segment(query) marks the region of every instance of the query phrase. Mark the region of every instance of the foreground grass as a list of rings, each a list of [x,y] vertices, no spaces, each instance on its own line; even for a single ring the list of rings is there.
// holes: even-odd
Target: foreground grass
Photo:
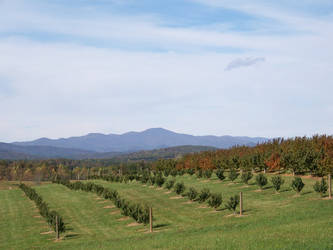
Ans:
[[[6,218],[1,217],[0,240],[0,249],[21,249],[38,247],[43,248],[92,249],[223,249],[333,249],[333,201],[320,199],[318,195],[312,191],[313,179],[304,179],[306,185],[301,195],[297,197],[293,191],[288,189],[291,178],[286,177],[286,183],[280,194],[276,194],[269,186],[263,192],[256,192],[257,188],[252,182],[247,186],[241,183],[232,184],[228,181],[219,182],[215,176],[209,181],[186,175],[182,177],[177,177],[177,181],[183,181],[187,187],[192,186],[200,189],[207,186],[214,192],[222,192],[224,202],[232,195],[242,191],[244,195],[245,216],[241,217],[230,216],[231,212],[223,209],[224,205],[216,212],[210,208],[204,207],[197,202],[189,202],[186,198],[176,199],[176,193],[166,193],[165,189],[152,188],[135,182],[129,184],[94,181],[109,188],[117,189],[120,194],[130,200],[143,201],[152,205],[155,217],[153,234],[147,233],[147,226],[133,224],[132,218],[124,218],[116,208],[103,208],[112,205],[111,201],[97,200],[97,195],[80,191],[72,191],[61,185],[53,184],[48,184],[35,187],[48,203],[63,216],[69,230],[60,242],[53,242],[51,235],[39,235],[45,225],[35,222],[33,204],[23,196],[20,190],[0,190],[1,207],[1,214],[7,213],[11,215]],[[19,243],[15,244],[15,235],[21,235],[26,233]],[[21,216],[23,210],[27,216]],[[13,206],[17,208],[12,211]]]

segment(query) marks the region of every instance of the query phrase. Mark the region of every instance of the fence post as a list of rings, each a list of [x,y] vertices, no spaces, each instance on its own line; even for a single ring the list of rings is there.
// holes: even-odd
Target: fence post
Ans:
[[[59,237],[59,229],[58,220],[58,216],[56,216],[56,238],[58,241]]]
[[[243,201],[242,192],[240,192],[240,216],[242,216],[243,212]]]
[[[328,186],[329,192],[329,199],[332,199],[332,184],[331,177],[331,173],[329,173],[328,178],[328,184],[329,188]]]
[[[153,227],[152,212],[152,207],[150,207],[149,210],[149,215],[150,229],[150,233],[154,232],[153,231]]]

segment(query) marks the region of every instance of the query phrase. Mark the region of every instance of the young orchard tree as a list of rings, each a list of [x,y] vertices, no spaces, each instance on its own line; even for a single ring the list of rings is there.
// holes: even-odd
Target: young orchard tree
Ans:
[[[163,183],[164,185],[165,179],[165,177],[164,179],[161,173],[159,174],[155,177],[155,181],[158,187],[162,187]]]
[[[210,170],[205,170],[204,174],[207,179],[211,178],[213,171],[209,169]]]
[[[243,172],[241,176],[242,181],[246,184],[248,184],[249,180],[253,177],[253,174],[249,171],[245,171],[247,172]]]
[[[191,168],[187,170],[187,173],[192,176],[195,172],[196,171],[192,168]]]
[[[171,190],[173,188],[175,181],[176,180],[171,179],[173,180],[169,180],[165,183],[165,187],[169,190]]]
[[[215,208],[216,211],[217,209],[222,203],[222,195],[218,193],[212,193],[208,201],[208,205],[211,207]]]
[[[281,187],[284,183],[284,181],[281,177],[280,175],[276,176],[273,176],[271,179],[271,183],[272,181],[273,186],[277,193],[278,193]]]
[[[200,168],[196,173],[197,178],[202,178],[203,174],[203,172]]]
[[[293,181],[292,182],[291,187],[299,194],[305,185],[300,177],[295,177]]]
[[[204,188],[200,191],[199,196],[198,198],[200,203],[202,203],[206,201],[211,195],[210,190],[208,188]]]
[[[327,191],[328,190],[328,186],[325,180],[324,179],[323,177],[321,180],[321,182],[317,181],[314,185],[313,187],[316,192],[321,193],[319,194],[323,197]]]
[[[188,192],[187,193],[188,198],[192,201],[193,201],[197,198],[198,194],[197,190],[195,188],[191,187],[190,187]]]
[[[257,185],[260,187],[261,191],[263,188],[267,183],[267,179],[265,175],[261,173],[257,175],[256,177],[256,181]]]
[[[229,173],[229,176],[228,176],[231,181],[234,182],[234,180],[236,180],[238,178],[239,174],[235,169],[231,169]]]
[[[220,170],[219,168],[216,172],[216,176],[222,181],[225,179],[224,172],[224,170],[220,168]]]
[[[179,182],[181,183],[176,183],[174,187],[174,192],[175,190],[176,194],[180,195],[181,194],[185,191],[185,186],[183,182]]]
[[[230,199],[231,200],[227,201],[226,205],[225,205],[228,210],[229,208],[229,210],[234,212],[235,215],[236,213],[236,209],[239,203],[240,199],[239,195],[237,195],[230,197]]]

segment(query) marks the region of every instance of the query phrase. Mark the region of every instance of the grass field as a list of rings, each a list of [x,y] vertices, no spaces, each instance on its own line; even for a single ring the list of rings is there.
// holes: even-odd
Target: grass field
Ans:
[[[202,249],[333,249],[333,200],[321,199],[318,194],[314,192],[312,187],[314,180],[308,178],[304,179],[305,186],[300,196],[296,196],[294,191],[289,188],[292,177],[285,177],[286,181],[280,194],[275,194],[274,190],[269,185],[262,192],[258,192],[253,180],[247,186],[242,183],[233,184],[228,181],[219,181],[215,176],[209,180],[203,179],[198,179],[194,176],[185,175],[176,179],[183,181],[187,187],[191,186],[200,189],[207,186],[213,192],[221,192],[224,200],[220,209],[216,211],[197,202],[189,202],[187,198],[180,198],[174,193],[166,193],[166,189],[153,188],[135,182],[128,184],[93,181],[107,187],[117,189],[120,194],[127,199],[138,201],[143,201],[152,205],[155,219],[154,224],[154,234],[147,233],[149,226],[137,225],[133,219],[122,216],[119,209],[112,207],[112,202],[100,199],[94,194],[81,191],[72,191],[61,185],[49,183],[33,187],[49,203],[51,208],[57,210],[63,217],[68,229],[60,242],[54,242],[54,234],[39,234],[43,232],[48,232],[49,228],[42,218],[37,218],[38,213],[32,202],[10,183],[1,183],[0,188],[0,249],[59,249],[63,248],[70,249]],[[224,209],[224,203],[231,195],[239,193],[243,191],[245,215],[241,217],[235,216],[228,210]]]

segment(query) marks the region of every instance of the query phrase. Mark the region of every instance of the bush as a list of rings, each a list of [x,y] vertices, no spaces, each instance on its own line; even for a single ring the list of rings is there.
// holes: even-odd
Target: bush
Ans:
[[[295,177],[293,181],[292,182],[291,187],[298,193],[300,193],[303,188],[305,185],[300,177]]]
[[[176,183],[174,189],[174,191],[177,192],[175,193],[179,195],[182,194],[185,190],[185,186],[183,182],[179,182],[181,183]]]
[[[188,192],[187,193],[188,198],[192,201],[196,199],[198,195],[198,193],[196,189],[192,187],[190,187]]]
[[[179,170],[178,169],[178,174],[179,176],[183,176],[185,174],[185,170],[183,169]]]
[[[234,180],[236,180],[239,175],[239,173],[237,173],[237,171],[233,169],[231,169],[229,173],[229,176],[228,176],[231,181],[234,182]]]
[[[176,169],[172,169],[174,170],[171,170],[170,175],[174,177],[176,177],[178,173]]]
[[[250,171],[246,171],[242,173],[241,177],[242,181],[246,184],[248,184],[249,180],[252,179],[253,175]]]
[[[209,179],[210,178],[211,178],[213,171],[211,170],[205,170],[204,172],[204,176]]]
[[[187,173],[192,176],[195,172],[195,170],[191,168],[187,170]]]
[[[169,180],[165,183],[165,187],[169,190],[171,190],[174,185],[175,181],[176,180]]]
[[[201,169],[199,169],[196,173],[197,178],[202,178],[203,174],[203,173]]]
[[[275,192],[279,192],[280,188],[284,183],[284,180],[280,177],[282,176],[277,175],[279,176],[273,176],[271,179],[271,181],[275,190],[277,191]]]
[[[207,188],[205,188],[201,190],[199,194],[199,202],[202,203],[206,201],[210,196],[211,194],[209,189]]]
[[[208,201],[208,205],[211,207],[215,208],[215,211],[222,203],[222,195],[218,193],[215,193],[211,194],[211,195]]]
[[[317,181],[314,185],[313,187],[316,192],[320,193],[321,196],[325,196],[324,195],[327,191],[328,190],[328,186],[325,180],[324,179],[323,177],[321,180],[321,182]]]
[[[261,173],[257,175],[256,178],[256,184],[261,188],[259,189],[263,189],[263,188],[267,183],[267,179],[265,175]]]
[[[164,179],[161,173],[159,174],[155,177],[155,181],[158,187],[162,187],[163,183],[164,185],[165,179],[165,177]]]
[[[218,169],[216,172],[216,176],[222,181],[225,179],[224,172],[224,170],[222,169]]]
[[[239,203],[239,195],[236,195],[231,197],[230,196],[230,200],[228,200],[225,206],[226,206],[226,208],[234,212],[234,214],[236,213],[236,209]]]

